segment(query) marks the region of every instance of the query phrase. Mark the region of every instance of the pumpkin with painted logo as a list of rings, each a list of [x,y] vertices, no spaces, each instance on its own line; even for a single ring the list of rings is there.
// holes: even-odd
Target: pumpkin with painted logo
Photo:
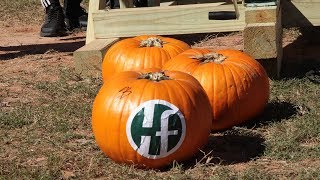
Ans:
[[[102,65],[102,72],[103,80],[105,81],[109,78],[116,73],[124,71],[139,70],[150,68],[162,68],[163,64],[180,53],[190,48],[190,46],[184,42],[173,38],[159,36],[153,35],[142,35],[136,37],[124,39],[114,44],[107,52],[104,58]]]
[[[189,49],[166,63],[163,68],[165,70],[174,70],[189,73],[197,79],[206,91],[211,103],[213,115],[212,130],[222,130],[244,122],[257,115],[264,109],[269,97],[269,79],[263,67],[258,62],[248,55],[238,50],[215,50],[215,51],[207,49]]]
[[[92,128],[97,143],[101,150],[111,159],[119,163],[132,164],[142,168],[159,168],[168,165],[174,161],[180,161],[185,160],[196,154],[207,142],[211,130],[212,114],[208,98],[204,90],[196,79],[186,73],[170,71],[163,72],[159,71],[155,72],[147,72],[143,73],[134,71],[128,71],[115,74],[109,81],[105,82],[94,100],[92,114]]]

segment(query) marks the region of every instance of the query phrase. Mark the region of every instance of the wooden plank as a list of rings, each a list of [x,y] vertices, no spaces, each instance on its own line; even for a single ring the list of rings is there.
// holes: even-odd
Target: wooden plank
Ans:
[[[94,40],[82,47],[75,51],[73,54],[76,72],[82,76],[85,77],[91,76],[92,77],[100,77],[101,75],[101,65],[105,54],[108,48],[120,39],[118,38],[112,38],[110,39],[102,39]]]
[[[93,13],[99,10],[104,9],[105,9],[106,5],[106,4],[105,0],[93,0],[89,1],[88,21],[88,23],[86,33],[86,44],[90,43],[91,41],[95,40],[94,30],[93,23],[93,18],[92,13]]]
[[[276,43],[276,23],[272,22],[274,23],[254,23],[248,24],[244,30],[244,45],[245,43],[244,51],[248,52],[250,55],[257,59],[277,58],[277,49],[275,45]]]
[[[245,22],[248,23],[257,23],[272,22],[276,22],[277,16],[277,6],[271,6],[269,7],[250,7],[246,8],[245,13]]]
[[[240,15],[239,11],[238,4],[237,0],[232,0],[234,7],[236,15],[236,17],[238,20]]]
[[[288,0],[284,0],[280,3],[282,3],[282,18],[283,26],[286,27],[293,27],[314,26],[320,26],[320,3],[318,0],[314,2],[304,2],[305,0],[301,2],[293,2]]]
[[[244,37],[244,51],[249,54],[260,62],[265,68],[269,76],[269,77],[276,78],[280,77],[281,64],[282,60],[282,37],[281,14],[281,10],[278,5],[275,12],[267,6],[265,11],[259,7],[256,13],[250,11],[250,14],[261,14],[261,12],[267,12],[270,14],[264,18],[251,18],[246,20],[248,23],[245,28],[243,33]],[[272,12],[275,14],[270,13]]]
[[[196,5],[185,5],[162,7],[136,8],[126,9],[115,9],[110,11],[110,13],[94,13],[94,22],[95,34],[97,38],[126,37],[136,36],[142,34],[157,34],[161,35],[180,34],[203,33],[236,31],[243,30],[245,25],[244,18],[244,7],[239,7],[240,16],[239,20],[209,20],[208,13],[212,11],[234,11],[234,5],[224,5],[218,6],[215,4],[198,4]]]
[[[119,4],[121,9],[128,8],[132,8],[133,6],[133,0],[119,0]]]

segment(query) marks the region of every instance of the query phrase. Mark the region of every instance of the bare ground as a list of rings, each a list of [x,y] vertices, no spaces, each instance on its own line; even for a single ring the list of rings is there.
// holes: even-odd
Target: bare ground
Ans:
[[[85,37],[85,32],[78,32],[65,37],[55,38],[40,38],[39,33],[40,25],[13,26],[7,22],[1,22],[0,35],[0,108],[5,111],[12,109],[22,103],[37,105],[39,98],[48,98],[47,94],[43,93],[39,88],[34,88],[34,84],[43,82],[47,83],[58,81],[61,70],[73,71],[74,66],[72,52],[84,45]],[[56,166],[56,171],[60,173],[60,177],[66,179],[74,177],[91,178],[97,177],[107,179],[128,173],[132,175],[124,175],[124,177],[140,179],[144,176],[148,177],[148,172],[138,171],[139,175],[134,174],[135,170],[131,167],[121,168],[112,162],[104,163],[100,158],[105,158],[94,144],[93,137],[91,131],[87,126],[76,128],[74,134],[81,137],[66,141],[65,146],[59,147],[55,146],[44,130],[33,128],[31,123],[31,128],[13,129],[0,131],[5,134],[1,144],[5,146],[0,152],[0,160],[3,167],[1,174],[10,174],[10,167],[31,167],[31,172],[50,166]],[[212,136],[206,149],[195,158],[188,162],[183,171],[174,168],[169,170],[158,172],[151,171],[152,177],[180,178],[179,174],[183,174],[182,178],[205,178],[213,175],[220,167],[220,173],[225,172],[221,169],[226,167],[237,173],[254,171],[251,173],[262,172],[269,174],[276,174],[278,179],[285,179],[289,176],[296,177],[302,172],[320,168],[320,158],[312,158],[294,162],[263,157],[264,147],[264,139],[259,136],[233,135],[225,135],[217,133]],[[284,74],[288,77],[296,77],[303,76],[306,71],[318,67],[320,60],[320,45],[314,43],[312,39],[300,39],[301,32],[293,30],[287,30],[284,35],[284,49],[285,53]],[[224,34],[200,35],[196,37],[179,36],[195,47],[243,49],[243,41],[241,32],[240,33]],[[114,169],[111,175],[105,175],[109,171],[92,170],[111,164]],[[31,144],[23,135],[31,135],[30,130],[34,130],[35,138],[44,137],[38,141],[32,140]],[[319,146],[319,140],[304,144],[308,146]],[[58,155],[62,160],[49,159],[57,156],[47,156],[46,152]],[[300,71],[301,61],[308,67]],[[77,80],[70,80],[74,84]],[[12,162],[17,163],[12,166]],[[82,147],[87,149],[83,151]]]

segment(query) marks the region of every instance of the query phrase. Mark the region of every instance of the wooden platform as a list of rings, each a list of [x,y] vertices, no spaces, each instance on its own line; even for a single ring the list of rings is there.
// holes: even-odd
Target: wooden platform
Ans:
[[[120,0],[120,9],[106,9],[105,0],[90,0],[89,5],[89,15],[86,40],[86,45],[74,52],[74,59],[76,67],[76,71],[83,76],[100,76],[102,60],[107,50],[110,46],[121,38],[131,37],[143,34],[172,35],[177,34],[209,33],[218,32],[243,31],[244,41],[244,51],[251,55],[262,63],[266,69],[270,77],[279,77],[281,69],[282,49],[282,27],[305,26],[316,26],[320,25],[320,0],[295,0],[291,1],[287,0],[261,3],[254,3],[225,1],[218,2],[217,0],[190,0],[170,1],[150,0],[148,2],[150,7],[138,8],[133,8],[132,0]],[[211,12],[224,12],[222,11],[236,12],[238,19],[222,20],[211,20],[208,15]]]

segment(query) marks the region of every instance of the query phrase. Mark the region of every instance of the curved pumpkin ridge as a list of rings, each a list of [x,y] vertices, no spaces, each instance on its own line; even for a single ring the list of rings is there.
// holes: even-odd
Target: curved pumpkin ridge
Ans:
[[[173,58],[177,55],[186,50],[190,48],[190,46],[186,44],[185,44],[182,42],[166,41],[164,42],[168,42],[163,45],[163,48],[167,50],[166,51],[170,54],[170,58],[169,59]],[[180,47],[183,43],[184,44],[184,48]],[[176,53],[171,53],[171,51],[173,51]]]
[[[249,73],[248,73],[246,68],[242,68],[238,63],[235,63],[231,61],[229,61],[225,63],[227,64],[235,69],[235,70],[238,75],[240,79],[240,81],[242,84],[241,88],[243,88],[245,92],[248,88],[249,88],[247,83],[243,81],[245,81],[247,79],[251,81],[252,81],[251,77],[250,77]],[[240,78],[241,76],[244,78]],[[241,67],[241,69],[238,68]]]
[[[184,49],[176,48],[178,47],[174,44],[168,43],[169,44],[164,44],[164,47],[163,48],[166,53],[168,53],[169,57],[168,60],[175,57],[180,52],[184,51]]]
[[[214,91],[213,97],[211,102],[214,102],[215,106],[213,106],[214,112],[214,118],[215,122],[213,126],[214,129],[224,129],[231,126],[235,123],[238,124],[239,122],[233,120],[241,117],[237,117],[237,114],[241,113],[239,112],[241,111],[236,111],[237,107],[239,108],[241,103],[240,104],[234,103],[237,101],[230,101],[230,99],[240,99],[239,96],[237,89],[234,89],[237,86],[235,82],[234,77],[230,74],[232,70],[227,71],[228,67],[225,65],[220,65],[221,69],[222,67],[221,73],[223,70],[224,74],[224,79],[222,80],[220,79],[214,82],[216,82],[220,84],[215,84],[214,87],[220,87],[224,86],[226,91],[226,92],[222,94],[226,94],[226,96],[222,96],[222,97],[218,94],[217,95],[217,91]],[[232,112],[226,114],[226,113],[220,110],[221,109],[225,109],[229,111],[231,110]],[[219,122],[223,122],[223,126],[219,126]],[[230,89],[229,86],[231,85],[235,86],[234,88]],[[223,98],[227,99],[220,101],[216,99],[220,99]],[[224,104],[218,104],[221,102],[227,102]],[[229,91],[234,90],[232,93]],[[225,61],[226,64],[229,61]],[[215,65],[215,67],[220,67],[216,65]],[[218,115],[217,112],[221,112]],[[229,97],[232,96],[232,98]],[[252,81],[251,77],[250,78]],[[250,86],[249,89],[251,88]],[[220,121],[215,121],[218,120]]]
[[[201,49],[188,49],[174,58],[170,60],[164,65],[163,69],[172,70],[178,70],[192,74],[195,70],[195,69],[201,62],[200,60],[196,59],[190,58],[190,56],[198,55],[202,55],[205,53],[209,52],[209,50]]]
[[[232,78],[232,83],[234,86],[235,93],[234,91],[235,101],[234,103],[233,101],[233,105],[236,107],[233,110],[232,114],[233,114],[232,120],[232,124],[236,124],[236,122],[234,120],[235,118],[240,116],[240,111],[237,109],[240,109],[240,105],[241,104],[235,102],[237,102],[241,102],[241,100],[239,90],[238,88],[242,87],[238,85],[237,82],[237,77],[235,76],[233,71],[231,67],[229,66],[224,66],[229,69],[230,74]],[[230,126],[230,123],[227,125]]]
[[[123,61],[128,57],[123,52],[128,50],[126,49],[131,49],[135,47],[136,43],[133,43],[133,41],[130,41],[126,39],[123,41],[119,41],[118,43],[122,45],[120,46],[125,46],[125,47],[120,49],[115,46],[112,46],[107,52],[108,56],[105,56],[103,61],[102,64],[102,72],[104,79],[108,79],[106,78],[109,77],[113,74],[119,72],[119,70],[115,69],[117,63],[118,64],[121,60],[123,64],[124,63]],[[116,61],[111,61],[106,57],[110,57],[110,59],[116,59]]]
[[[229,64],[227,63],[232,64],[236,66],[246,72],[246,75],[247,79],[250,79],[250,82],[253,82],[253,78],[254,79],[252,75],[254,75],[253,74],[249,72],[252,70],[256,71],[253,73],[259,75],[261,75],[254,66],[249,61],[249,60],[241,60],[245,58],[246,59],[251,58],[249,59],[253,61],[253,59],[252,58],[248,56],[236,51],[236,55],[234,56],[229,56],[224,63]],[[234,51],[232,50],[226,50],[229,51]],[[224,50],[219,50],[222,51]]]
[[[217,77],[220,78],[216,80],[217,84],[218,84],[216,87],[223,90],[227,91],[228,92],[219,91],[216,89],[215,93],[220,93],[213,96],[215,97],[217,96],[219,100],[215,101],[215,106],[216,108],[220,108],[216,110],[221,113],[219,115],[218,113],[214,114],[215,118],[222,118],[221,117],[224,113],[225,115],[225,111],[230,109],[229,99],[228,88],[229,90],[228,86],[226,76],[224,69],[224,65],[220,64],[216,64],[214,63],[217,68],[216,69],[217,71],[220,71],[220,73],[218,72],[218,74],[223,74],[221,77]],[[224,111],[219,110],[221,109],[224,109]],[[221,99],[225,99],[223,100],[221,102]],[[222,96],[219,94],[223,94]],[[217,104],[218,102],[218,105],[216,105]],[[217,119],[213,119],[215,120]]]
[[[195,78],[189,79],[187,79],[184,77],[179,73],[174,73],[174,71],[169,72],[172,74],[174,74],[175,79],[178,79],[176,87],[177,86],[179,85],[179,87],[173,88],[175,95],[175,97],[181,96],[180,100],[186,97],[189,99],[189,103],[183,103],[179,106],[184,106],[183,110],[184,109],[185,109],[190,105],[190,101],[191,103],[193,108],[200,108],[195,104],[197,104],[195,99],[190,98],[193,97],[192,94],[199,94],[196,90],[199,90],[199,86],[204,92],[204,90],[200,84]],[[209,108],[206,110],[211,111],[210,104],[204,105],[206,104],[202,104],[204,108]],[[204,96],[199,96],[197,98],[205,99],[209,98],[204,94],[200,94]],[[191,119],[191,114],[188,113],[190,112],[184,112],[184,115],[190,117]],[[198,119],[196,121],[200,123],[202,122],[201,117],[197,117],[196,119]],[[187,89],[191,91],[190,92],[185,88],[183,87],[188,86],[192,87],[191,89]],[[209,137],[201,137],[203,138],[199,138],[204,140],[208,138]],[[209,126],[207,127],[211,127],[211,120],[208,125]],[[179,92],[175,90],[179,89],[181,88],[180,92]],[[199,146],[200,143],[196,144],[193,145]],[[208,134],[208,136],[210,132],[210,128],[209,129]],[[185,142],[188,144],[192,144],[191,142],[189,143]],[[186,95],[182,96],[183,94],[187,94],[187,96]],[[168,74],[169,76],[171,75],[169,74]],[[197,147],[200,148],[202,147]]]
[[[139,91],[145,92],[145,90],[150,82],[151,81],[146,80],[136,81],[137,79],[141,74],[133,71],[134,74],[132,74],[131,78],[127,80],[127,81],[129,85],[127,86],[132,88],[131,89],[132,93]],[[138,96],[130,97],[130,101],[128,104],[128,96],[124,96],[125,100],[124,106],[132,106],[132,103],[137,102],[135,103],[136,105],[134,106],[137,106],[142,103],[142,96]],[[126,146],[126,148],[120,148],[120,150],[123,149],[127,150],[131,148],[130,144],[126,141],[128,141],[127,138],[121,138],[122,142],[122,143],[118,144],[121,145],[125,144]],[[121,121],[117,121],[119,122],[123,125],[122,130],[123,128],[125,132],[126,127],[126,123],[122,123],[125,122],[126,122],[130,114],[129,114],[127,118],[125,118],[121,117]],[[125,162],[126,160],[126,158],[122,158],[125,157],[127,157],[127,154],[131,154],[130,151],[123,151],[122,154],[123,157],[122,157],[121,162]],[[119,135],[122,134],[120,130],[119,131]],[[126,84],[125,82],[121,84]],[[138,159],[138,157],[134,157],[137,159]],[[124,73],[122,74],[126,74],[128,73]],[[123,133],[126,134],[126,132]],[[137,154],[134,155],[137,156]]]
[[[139,82],[138,87],[136,87],[137,90],[142,92],[146,92],[145,90],[149,82],[150,81],[146,80],[141,79],[140,83],[141,81],[145,81],[144,84],[141,85]],[[135,99],[131,101],[135,102],[133,101],[137,102],[137,106],[135,107],[137,107],[145,101],[145,100],[141,98],[143,98],[143,94],[142,93],[139,97],[137,96],[135,97],[139,99]],[[137,162],[141,162],[141,157],[142,156],[138,155],[138,153],[134,153],[134,158],[136,161]],[[127,142],[126,143],[128,146],[128,148],[133,148],[129,145],[131,144]],[[125,137],[126,141],[128,141],[127,138],[126,139]],[[137,84],[137,81],[136,82]],[[130,117],[130,114],[129,115]]]
[[[129,64],[126,63],[132,61],[129,59],[131,59],[135,58],[130,55],[134,52],[132,51],[131,50],[128,54],[118,53],[120,54],[116,61],[115,60],[112,67],[109,67],[115,69],[115,73],[119,73],[124,67],[125,71],[127,67],[128,68],[132,66],[133,65]]]
[[[181,55],[185,55],[189,57],[189,56],[200,55],[204,55],[204,54],[212,52],[213,51],[208,49],[192,48],[194,49],[189,49],[185,51],[182,53],[181,54]]]
[[[196,78],[205,90],[207,94],[215,92],[214,91],[214,86],[209,83],[205,83],[208,82],[213,82],[209,80],[212,80],[215,76],[210,75],[213,74],[208,70],[211,69],[213,68],[211,67],[215,67],[215,69],[219,68],[212,63],[201,64],[200,66],[201,61],[197,60],[195,60],[197,64],[196,63],[192,70],[189,70],[193,77],[194,76]],[[211,105],[213,105],[214,102],[214,98],[209,96],[208,97]],[[213,114],[217,114],[214,111],[217,109],[213,109]],[[217,83],[217,81],[214,81],[214,83]]]
[[[173,55],[170,53],[171,52],[166,49],[162,49],[160,52],[160,57],[162,61],[160,62],[162,62],[161,66],[158,67],[161,68],[162,68],[164,64],[168,62],[172,57]]]
[[[108,140],[107,138],[106,144],[105,143],[97,142],[102,148],[108,152],[109,152],[109,155],[114,156],[110,148],[106,148],[106,146],[108,147],[111,145],[112,148],[114,144],[114,137],[117,141],[118,138],[120,141],[119,136],[119,125],[113,124],[115,125],[112,125],[113,121],[110,121],[111,126],[118,127],[117,130],[116,130],[112,132],[103,130],[98,130],[98,131],[106,133],[102,136],[109,138],[107,137],[113,137],[112,140]],[[106,109],[107,111],[104,113],[109,113],[116,108],[113,107],[117,98],[117,94],[118,95],[116,91],[114,91],[112,95],[111,93],[112,101],[102,98],[97,98],[94,103],[95,104],[99,103],[98,104],[98,107],[102,107],[103,108],[98,108],[98,110]],[[113,89],[115,85],[111,86],[108,86],[111,84],[106,83],[99,92],[97,96],[98,97],[103,96],[102,92],[103,93],[109,93],[109,90],[106,91],[102,89]],[[127,81],[126,77],[125,79],[124,79],[119,76],[120,77],[116,79],[126,83]],[[132,74],[131,72],[131,75],[135,75],[134,73]],[[122,107],[119,107],[119,109],[122,109]],[[95,123],[96,122],[93,122],[93,126]],[[102,128],[100,127],[95,127],[98,128]],[[114,136],[111,134],[115,134]],[[95,129],[93,130],[96,130],[97,133],[97,130]],[[95,114],[97,113],[92,113]]]
[[[126,129],[122,127],[122,126],[127,123],[123,123],[126,122],[126,118],[123,117],[123,113],[125,112],[128,107],[129,109],[128,105],[132,102],[128,103],[128,98],[129,97],[125,96],[123,101],[121,101],[122,103],[121,107],[118,109],[120,110],[121,108],[120,120],[118,122],[117,128],[118,127],[117,133],[118,131],[118,136],[119,140],[115,140],[115,142],[118,142],[118,148],[120,151],[120,155],[121,159],[125,159],[126,155],[126,152],[124,151],[123,144],[127,143],[125,141],[127,140],[123,140],[126,138],[120,138],[120,136],[122,133],[122,129]],[[132,79],[130,82],[130,80],[126,82],[129,82],[129,86],[134,85],[132,82]],[[112,97],[111,97],[113,100],[113,102],[114,104],[114,100],[118,98]],[[120,105],[118,102],[118,106],[121,106]],[[134,90],[135,88],[133,87],[132,89]],[[128,83],[124,83],[126,84]]]
[[[232,66],[233,65],[230,65],[225,67],[229,68],[230,72],[232,76],[234,87],[235,85],[236,95],[237,99],[235,100],[240,102],[244,99],[241,96],[242,93],[245,92],[244,88],[241,86],[243,86],[242,79],[241,81],[240,77],[236,71]],[[235,117],[242,117],[241,111],[237,110],[233,113],[235,113]],[[236,108],[234,109],[238,109],[241,107],[239,107],[240,105],[236,103],[235,102]],[[240,85],[239,83],[240,81]]]
[[[264,71],[264,69],[261,65],[260,63],[259,63],[250,56],[241,52],[234,50],[218,50],[215,52],[223,54],[226,53],[230,53],[234,54],[229,58],[231,58],[230,61],[233,62],[239,62],[245,64],[249,66],[249,69],[254,68],[257,74],[261,75],[260,72],[263,71]],[[245,59],[247,60],[242,60]],[[260,68],[257,68],[258,67]]]
[[[229,66],[223,66],[225,73],[226,81],[225,81],[228,88],[226,93],[228,97],[227,105],[229,110],[232,112],[228,113],[229,115],[230,113],[231,117],[230,121],[234,123],[236,122],[235,119],[237,116],[239,111],[237,109],[239,108],[239,104],[237,103],[239,98],[238,92],[237,91],[236,86],[233,75],[231,71],[228,67]]]
[[[246,117],[253,117],[252,112],[244,111],[235,111],[242,106],[250,106],[250,102],[257,102],[265,104],[269,98],[263,95],[260,97],[253,95],[253,97],[249,98],[243,93],[247,91],[250,95],[253,92],[261,92],[264,94],[269,94],[268,85],[268,79],[264,69],[258,62],[251,57],[239,51],[233,50],[219,50],[215,51],[203,49],[199,50],[191,49],[193,50],[187,50],[168,62],[164,67],[164,69],[173,70],[179,70],[184,72],[188,72],[198,79],[201,84],[206,84],[211,81],[210,87],[203,87],[207,90],[210,89],[210,91],[216,99],[209,97],[211,104],[215,104],[219,109],[213,107],[213,113],[216,119],[220,119],[219,122],[226,120],[227,124],[231,128],[234,117],[243,117],[237,124],[245,121]],[[221,54],[227,54],[227,59],[223,62],[221,68],[218,63],[210,62],[193,66],[192,60],[188,59],[188,55],[193,56],[197,54],[202,55],[211,52],[215,52]],[[227,113],[229,114],[221,113],[226,117],[217,118],[217,112],[221,107],[225,109],[232,109],[233,112]],[[210,75],[197,75],[198,71],[200,72],[207,65],[212,64],[212,67],[202,72],[211,72]],[[226,93],[222,93],[227,96],[218,96],[219,92],[217,92],[217,87],[225,87]],[[224,74],[223,79],[216,80],[214,74],[219,74],[219,72]],[[254,111],[258,112],[264,105],[257,105],[257,108],[253,107]],[[225,104],[221,104],[217,99],[225,98]],[[214,127],[219,129],[227,127]],[[263,78],[257,82],[257,78]],[[236,101],[240,102],[240,104],[234,103]],[[230,90],[228,86],[232,86]],[[211,77],[209,80],[207,76]]]
[[[142,67],[144,70],[147,66],[148,68],[148,64],[150,60],[148,60],[153,58],[150,58],[150,50],[152,49],[148,48],[143,48],[140,50],[145,52],[141,53],[143,52],[136,53],[136,57],[137,56],[139,56],[140,53],[141,54],[145,55],[143,57],[143,58],[140,59],[143,60],[143,63],[140,63],[144,65]],[[138,68],[140,65],[137,64]],[[153,62],[151,63],[154,63],[154,59]],[[139,60],[139,57],[138,58],[138,60]],[[134,62],[136,63],[135,60]],[[152,53],[151,55],[153,55]],[[134,58],[136,59],[137,59],[137,58]]]
[[[165,63],[164,68],[166,68],[169,70],[177,70],[177,69],[181,70],[190,74],[192,74],[200,63],[201,65],[202,61],[199,60],[194,58],[190,58],[190,56],[201,55],[203,55],[210,52],[210,50],[204,49],[188,49],[171,60],[166,65]],[[183,64],[183,68],[182,66]],[[187,62],[189,63],[186,63]],[[168,68],[169,67],[171,68]]]
[[[238,60],[242,62],[241,63],[246,65],[246,68],[244,68],[239,64],[235,62],[229,62],[239,67],[241,66],[244,71],[246,71],[248,77],[250,78],[251,82],[253,82],[255,78],[259,78],[257,76],[261,77],[260,78],[264,77],[268,77],[267,76],[264,69],[259,63],[252,59],[251,61],[247,60],[249,61],[244,61]],[[252,74],[247,71],[249,71],[253,70],[255,71],[255,75]],[[267,84],[269,84],[268,82]]]
[[[175,58],[172,59],[165,63],[165,65],[163,67],[164,70],[183,70],[185,72],[187,71],[189,74],[189,70],[184,69],[189,66],[190,66],[191,69],[193,69],[193,63],[195,67],[198,64],[197,61],[193,60],[194,59],[186,58],[186,57],[178,55],[177,57],[179,56],[179,58]],[[184,65],[183,66],[183,67],[180,66]],[[186,64],[188,65],[185,65]]]
[[[137,79],[141,74],[140,74],[131,80],[132,82],[131,84],[132,92],[137,91],[143,92],[144,93],[139,95],[141,96],[135,96],[133,99],[131,96],[130,103],[126,103],[131,105],[132,102],[136,102],[136,107],[137,107],[144,102],[149,99],[153,99],[154,95],[153,94],[149,94],[150,92],[150,90],[149,89],[152,83],[152,81],[144,79],[142,79],[138,81],[136,81]],[[127,139],[128,138],[123,138],[122,145],[125,144],[126,146],[125,148],[121,147],[118,148],[125,150],[126,149],[130,149],[132,148],[130,144]],[[133,153],[133,159],[134,157],[135,161],[140,163],[143,159],[144,158],[137,154],[139,153]],[[128,121],[127,120],[127,118],[125,119],[122,118],[121,121],[122,126],[123,124],[123,128],[122,129],[126,130],[126,123],[122,123]],[[122,158],[120,162],[125,162],[127,158]],[[122,153],[126,155],[123,157],[127,157],[128,155],[132,155],[132,154],[128,154],[125,152]],[[131,114],[128,114],[128,118],[130,115]],[[152,89],[151,92],[153,92]],[[123,133],[126,134],[126,132]]]
[[[258,82],[255,80],[254,79],[258,77],[252,77],[252,74],[249,74],[248,71],[250,69],[245,68],[241,68],[241,73],[245,73],[246,74],[242,76],[245,76],[248,80],[247,82],[243,82],[242,78],[240,81],[242,83],[242,87],[245,87],[244,92],[255,92],[255,88],[256,89],[259,87],[263,89],[266,87],[261,87],[261,85],[255,83],[261,83],[260,81]],[[257,98],[251,99],[253,98],[248,99],[248,98],[249,97],[242,93],[239,93],[243,95],[240,97],[239,98],[239,106],[246,106],[244,107],[251,106],[249,105],[253,103],[251,102],[260,102],[264,104],[266,103],[266,99],[265,101],[264,98],[259,96],[253,96]],[[250,108],[250,112],[248,111],[238,111],[238,116],[233,115],[238,118],[241,119],[246,119],[246,120],[251,118],[254,116],[251,114],[256,114],[262,111],[260,107],[263,107],[263,105],[259,105]],[[240,70],[238,68],[234,68],[234,66],[238,66],[234,63],[230,63],[228,67],[234,69],[237,74],[239,74],[238,70]],[[262,78],[263,77],[259,74],[256,75],[261,77],[259,78]],[[232,127],[232,123],[228,123],[230,127],[231,125]],[[230,122],[227,118],[226,121],[226,122]],[[232,119],[235,117],[230,117],[228,118]],[[262,92],[262,97],[264,93],[265,94],[266,93]],[[254,111],[257,113],[252,113],[252,111]],[[245,85],[245,86],[243,85],[244,83]],[[267,94],[269,93],[267,92],[266,92]],[[252,83],[254,82],[255,84]],[[264,84],[263,82],[262,85]],[[262,98],[263,100],[260,99]]]
[[[118,126],[119,128],[117,132],[118,132],[118,136],[119,138],[122,133],[122,129],[126,130],[126,124],[127,118],[125,118],[123,117],[124,107],[127,107],[133,103],[131,102],[137,102],[137,107],[140,103],[141,105],[141,96],[135,96],[132,100],[131,98],[129,104],[128,101],[128,96],[125,96],[121,99],[125,98],[122,102],[122,107],[118,109],[120,110],[121,109],[120,121],[118,121]],[[144,91],[148,83],[148,81],[143,82],[145,83],[139,82],[139,85],[136,80],[140,75],[140,73],[135,73],[131,79],[128,78],[125,82],[124,80],[124,84],[127,84],[127,87],[131,87],[131,91],[133,92],[137,90],[140,91],[140,90]],[[127,155],[125,151],[124,153],[124,150],[131,147],[129,146],[127,138],[120,138],[119,140],[115,140],[115,142],[118,142],[118,150],[119,148],[121,155],[121,159],[118,161],[120,162],[124,160]],[[125,144],[128,146],[125,148],[121,147]],[[116,99],[118,98],[114,98],[112,99]],[[139,100],[136,99],[139,98]],[[123,133],[126,134],[126,132]]]
[[[177,98],[180,93],[180,97],[179,100],[183,99],[187,97],[188,101],[188,103],[183,103],[177,104],[177,107],[183,107],[180,109],[188,109],[189,106],[192,106],[194,108],[200,108],[195,104],[197,104],[195,99],[191,98],[193,95],[197,93],[195,90],[202,86],[198,86],[191,85],[191,83],[187,81],[182,81],[179,79],[174,85],[172,84],[167,83],[167,87],[170,86],[173,91],[171,92],[173,92],[172,96]],[[198,138],[198,142],[193,141],[191,138],[187,138],[189,136],[194,136],[189,133],[186,134],[186,137],[182,145],[181,144],[181,148],[183,148],[183,146],[190,146],[196,147],[198,148],[194,148],[191,152],[188,148],[188,151],[190,151],[189,156],[183,157],[182,153],[179,153],[177,156],[183,160],[185,160],[190,157],[198,151],[198,149],[202,148],[201,145],[205,144],[204,141],[207,141],[208,137],[210,133],[210,128],[208,128],[208,130],[207,134],[202,137]],[[188,122],[189,120],[189,127],[187,124],[186,129],[186,131],[190,131],[191,128],[195,131],[196,126],[192,126],[192,123],[193,125],[195,124],[190,121],[198,122],[196,123],[200,123],[204,122],[200,120],[202,120],[201,114],[200,117],[195,118],[194,115],[189,112],[183,112],[184,117],[189,117]],[[195,88],[190,88],[191,92],[185,89],[186,83],[188,87],[190,85]],[[208,123],[205,127],[211,127],[211,120],[209,125]],[[207,106],[203,106],[209,108],[208,110],[210,111],[210,105],[208,104]],[[203,99],[208,97],[197,97]]]
[[[104,58],[102,65],[102,70],[103,80],[109,79],[112,74],[117,73],[122,71],[133,70],[140,70],[144,68],[149,68],[153,67],[162,68],[167,61],[186,49],[190,49],[190,46],[182,41],[176,39],[170,38],[154,35],[143,35],[135,37],[124,39],[116,43],[109,49]],[[142,40],[146,40],[149,38],[157,38],[160,40],[166,42],[160,47],[140,47],[140,43]],[[145,52],[148,54],[139,54],[138,52],[142,53]],[[147,61],[140,60],[143,57]],[[136,62],[130,62],[134,60]]]
[[[186,94],[188,94],[189,101],[193,102],[192,103],[192,107],[197,108],[198,108],[194,98],[193,100],[192,98],[192,94],[198,94],[195,90],[198,90],[198,87],[201,87],[202,90],[204,91],[200,84],[198,83],[200,82],[195,82],[191,83],[190,81],[177,81],[181,88],[182,86],[181,91],[185,91]],[[207,127],[209,127],[206,135],[202,134],[204,135],[200,138],[199,139],[203,141],[201,143],[200,141],[196,143],[194,142],[185,142],[185,144],[192,144],[195,146],[197,146],[197,150],[196,148],[192,153],[189,154],[194,154],[205,144],[205,140],[206,142],[211,131],[212,123],[212,121],[210,121],[209,124],[204,125]],[[198,117],[194,120],[198,123],[203,123],[202,119],[204,118],[203,115],[205,114],[200,114],[200,117]],[[193,92],[186,91],[188,90],[182,87],[186,86],[181,84],[183,83],[187,84],[194,87],[189,90]],[[207,111],[211,111],[211,108],[209,103],[207,100],[208,104],[200,104],[204,106],[201,108],[207,108],[206,112]],[[200,94],[200,95],[204,95],[202,97],[198,96],[197,98],[205,99],[209,98],[204,94]],[[187,112],[184,113],[191,118],[191,114],[190,114]],[[212,119],[212,112],[210,115]],[[188,107],[184,107],[184,109],[186,108]],[[190,121],[193,119],[189,119]],[[189,128],[193,128],[195,127],[191,127]],[[193,135],[188,134],[191,136]],[[178,89],[177,87],[176,89]],[[196,85],[197,84],[199,85]],[[188,127],[187,128],[188,130]]]
[[[170,59],[169,57],[168,60],[175,57],[176,56],[182,52],[188,49],[190,49],[190,46],[186,43],[182,41],[176,39],[164,37],[162,37],[163,42],[164,40],[163,48],[169,55]],[[172,53],[173,52],[175,53]]]

